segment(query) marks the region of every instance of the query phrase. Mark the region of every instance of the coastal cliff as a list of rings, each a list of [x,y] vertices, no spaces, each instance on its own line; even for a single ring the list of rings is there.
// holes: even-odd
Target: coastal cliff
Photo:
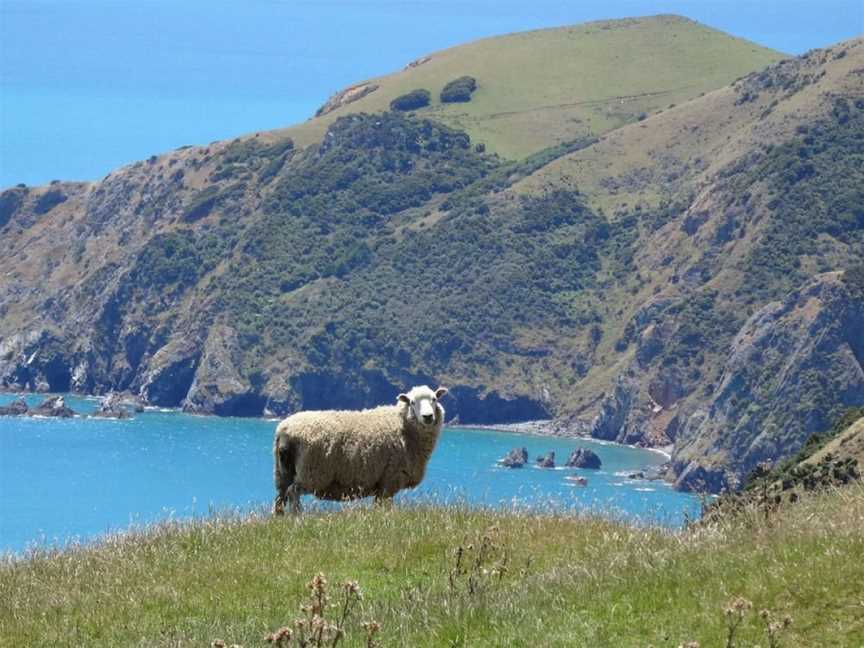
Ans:
[[[864,47],[860,38],[791,60],[753,48],[750,62],[668,105],[660,80],[656,96],[621,86],[599,103],[563,102],[556,119],[535,93],[518,124],[541,112],[558,139],[527,148],[495,130],[491,100],[507,105],[496,73],[475,70],[470,47],[460,68],[458,47],[388,77],[353,86],[373,90],[338,95],[316,118],[298,127],[172,151],[119,169],[98,182],[10,188],[0,193],[0,235],[8,252],[0,260],[0,384],[4,389],[85,393],[132,392],[151,404],[222,415],[256,416],[327,407],[362,407],[387,401],[412,382],[451,386],[448,413],[469,424],[556,418],[556,429],[650,447],[674,444],[672,474],[679,488],[727,488],[760,461],[788,456],[846,406],[863,404],[861,299],[854,266],[864,255],[860,138],[864,123]],[[660,17],[546,35],[562,48],[605,42],[636,62],[640,53],[621,44],[648,29],[681,33],[680,58],[696,44],[736,49],[743,43],[679,18]],[[443,105],[437,98],[446,83],[470,74],[478,84],[466,103]],[[408,111],[388,110],[398,91],[429,89],[431,105]]]

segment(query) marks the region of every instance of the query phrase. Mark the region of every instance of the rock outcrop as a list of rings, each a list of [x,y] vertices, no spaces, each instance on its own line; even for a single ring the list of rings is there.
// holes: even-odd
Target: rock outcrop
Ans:
[[[315,116],[318,117],[325,115],[343,106],[358,100],[377,90],[379,85],[371,83],[361,83],[363,84],[354,85],[338,92],[329,98],[325,104],[316,111]]]
[[[47,397],[43,402],[33,409],[29,410],[28,415],[33,416],[64,418],[70,418],[75,416],[75,412],[71,408],[66,405],[65,400],[62,396]]]
[[[566,467],[597,469],[601,468],[602,462],[599,456],[592,450],[584,448],[578,448],[572,451],[565,463]]]
[[[125,405],[123,397],[119,394],[115,393],[111,393],[102,399],[99,408],[89,415],[92,417],[122,420],[132,418]]]
[[[555,468],[555,451],[550,451],[544,455],[537,457],[536,462],[537,467],[542,468]]]
[[[521,468],[528,462],[528,453],[527,449],[523,447],[524,448],[515,448],[510,451],[501,459],[497,463],[505,467],[512,468]]]
[[[0,416],[22,416],[27,414],[29,410],[27,403],[23,397],[19,397],[6,406],[0,406]]]

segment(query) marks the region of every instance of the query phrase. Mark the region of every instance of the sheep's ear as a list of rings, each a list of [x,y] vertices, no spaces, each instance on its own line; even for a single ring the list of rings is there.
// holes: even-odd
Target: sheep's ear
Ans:
[[[405,403],[408,404],[410,403],[410,399],[406,394],[402,393],[400,393],[397,398],[397,400]]]
[[[445,387],[440,387],[436,390],[435,394],[436,398],[440,399],[441,398],[448,393],[448,389]]]

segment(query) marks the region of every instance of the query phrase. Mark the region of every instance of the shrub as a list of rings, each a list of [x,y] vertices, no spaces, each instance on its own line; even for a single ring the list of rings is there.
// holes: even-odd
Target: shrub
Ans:
[[[49,190],[40,197],[37,200],[34,207],[34,212],[38,214],[44,214],[63,202],[67,201],[67,196],[59,190]]]
[[[418,109],[429,105],[431,96],[428,90],[422,89],[416,89],[391,101],[390,106],[391,110],[402,111],[409,111]]]
[[[471,100],[471,96],[476,87],[476,81],[473,77],[467,76],[463,76],[446,84],[442,90],[440,96],[441,103],[463,102],[467,102]]]
[[[207,216],[216,204],[218,197],[218,187],[214,186],[209,186],[196,194],[189,203],[184,212],[184,219],[188,222],[194,221]]]
[[[27,189],[13,188],[0,194],[0,227],[4,226],[21,206],[27,194]]]

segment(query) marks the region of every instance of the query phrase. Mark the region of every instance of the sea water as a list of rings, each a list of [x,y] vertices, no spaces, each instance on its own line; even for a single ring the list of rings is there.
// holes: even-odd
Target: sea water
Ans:
[[[0,417],[0,552],[20,552],[29,546],[61,545],[163,520],[204,516],[214,512],[267,510],[274,494],[272,475],[272,440],[276,422],[271,420],[188,415],[180,412],[151,410],[136,414],[131,420],[110,420],[80,417],[65,419]],[[424,483],[397,496],[397,506],[418,502],[459,503],[475,506],[571,513],[590,511],[606,516],[676,527],[700,512],[699,498],[676,491],[663,482],[627,479],[628,472],[660,464],[666,459],[656,452],[580,439],[566,439],[446,427],[430,462]],[[504,468],[495,463],[514,447],[527,447],[531,460],[553,450],[560,465],[574,448],[587,446],[599,454],[603,464],[600,470]],[[96,409],[97,401],[67,396],[67,404],[83,415]],[[577,474],[588,478],[588,486],[578,486],[565,477]],[[14,396],[0,393],[0,405],[9,403]],[[44,397],[30,395],[26,398],[32,407]],[[303,499],[307,509],[317,506],[309,496]]]
[[[18,183],[41,184],[53,179],[96,180],[116,167],[188,144],[197,144],[296,123],[311,117],[332,93],[363,79],[393,72],[422,55],[487,36],[601,19],[668,13],[681,15],[792,55],[859,35],[864,27],[864,5],[858,0],[823,0],[819,3],[783,0],[583,0],[577,3],[560,0],[320,0],[232,2],[153,0],[132,3],[113,0],[1,0],[0,15],[0,189]]]

